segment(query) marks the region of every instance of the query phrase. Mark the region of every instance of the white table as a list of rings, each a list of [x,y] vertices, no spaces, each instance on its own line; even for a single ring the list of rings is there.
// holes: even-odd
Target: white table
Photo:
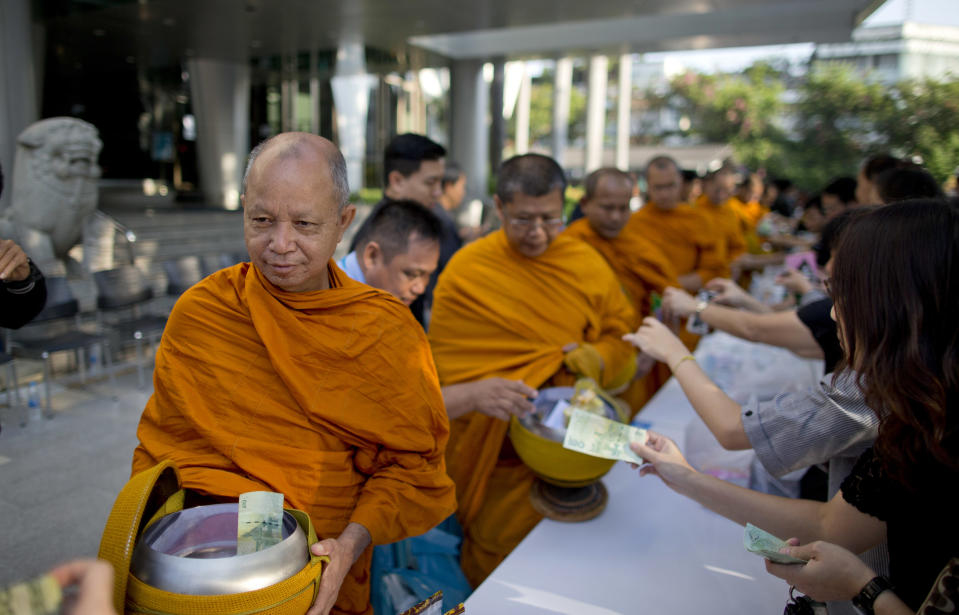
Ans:
[[[603,481],[610,493],[607,508],[596,520],[569,524],[544,519],[474,593],[465,603],[468,615],[536,614],[557,613],[581,615],[648,614],[753,614],[782,612],[789,591],[784,582],[766,573],[762,559],[745,551],[742,545],[743,528],[669,489],[656,477],[641,478],[625,463],[617,463]],[[816,382],[822,362],[805,361],[782,350],[748,343],[720,334],[705,337],[696,354],[703,364],[708,356],[728,358],[752,354],[755,359],[766,357],[765,364],[793,365],[800,381]],[[682,448],[690,420],[700,421],[675,380],[668,381],[636,419],[651,423],[653,429],[675,439]]]

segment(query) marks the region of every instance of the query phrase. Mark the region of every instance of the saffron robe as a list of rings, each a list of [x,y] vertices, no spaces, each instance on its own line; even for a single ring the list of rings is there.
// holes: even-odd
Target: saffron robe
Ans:
[[[627,225],[617,237],[610,239],[597,234],[584,217],[571,223],[564,233],[580,239],[595,248],[609,264],[616,274],[636,312],[637,319],[632,326],[634,330],[638,328],[643,318],[652,313],[651,296],[654,292],[661,296],[666,287],[681,287],[671,265],[662,250],[647,237],[640,234],[640,227]],[[618,395],[628,403],[635,414],[669,378],[668,369],[654,367],[649,373],[633,381],[627,390]]]
[[[712,202],[707,195],[703,194],[697,200],[695,206],[707,220],[712,233],[716,235],[720,244],[722,256],[727,266],[746,252],[747,245],[740,217],[727,201],[718,205]]]
[[[633,363],[636,350],[621,339],[637,318],[615,275],[603,258],[586,243],[560,234],[538,258],[526,257],[512,249],[502,229],[463,247],[452,258],[437,283],[429,336],[442,386],[494,377],[521,380],[533,388],[573,383],[574,377],[565,370],[563,347],[571,342],[592,344],[604,359],[604,382],[609,382]],[[482,581],[542,518],[530,504],[528,494],[534,476],[516,455],[506,438],[509,423],[475,411],[452,421],[446,467],[457,486],[458,518],[465,531],[461,563],[473,586]]]
[[[697,273],[704,284],[715,277],[729,277],[729,271],[718,237],[711,233],[708,220],[696,209],[684,203],[671,210],[661,210],[652,202],[648,202],[631,216],[623,232],[636,233],[654,243],[665,254],[675,273],[680,277],[690,273]]]
[[[601,236],[592,228],[587,219],[583,218],[570,224],[563,234],[577,238],[589,244],[601,254],[616,274],[639,317],[634,325],[638,327],[640,320],[651,313],[651,294],[655,292],[661,295],[666,287],[680,287],[679,281],[671,265],[662,250],[647,237],[640,235],[638,227],[634,226],[627,231],[625,227],[617,237],[611,239]]]
[[[727,203],[739,217],[746,245],[747,251],[752,254],[763,254],[762,243],[757,231],[759,223],[769,212],[770,210],[757,201],[751,201],[747,203],[742,202],[738,197],[734,196]]]
[[[235,498],[244,491],[265,490],[283,493],[286,505],[308,513],[320,538],[336,538],[351,521],[364,525],[377,545],[426,532],[454,511],[454,487],[446,472],[443,454],[448,437],[448,421],[427,339],[407,307],[388,294],[351,280],[330,261],[330,289],[295,293],[277,289],[249,262],[215,273],[186,292],[174,306],[157,354],[153,393],[141,418],[132,467],[135,474],[167,459],[177,464],[183,487],[221,498]],[[367,548],[345,577],[333,611],[337,613],[372,613],[369,597],[369,568],[372,548]]]

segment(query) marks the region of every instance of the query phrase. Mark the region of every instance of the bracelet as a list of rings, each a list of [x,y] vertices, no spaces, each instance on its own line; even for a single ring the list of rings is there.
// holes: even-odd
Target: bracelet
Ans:
[[[686,361],[696,361],[695,357],[691,354],[687,354],[679,359],[675,366],[671,367],[671,370],[674,374],[678,368]]]
[[[852,599],[852,603],[861,614],[865,615],[874,615],[874,603],[880,594],[887,590],[892,589],[892,584],[886,577],[878,576],[868,582],[862,589],[857,596]]]

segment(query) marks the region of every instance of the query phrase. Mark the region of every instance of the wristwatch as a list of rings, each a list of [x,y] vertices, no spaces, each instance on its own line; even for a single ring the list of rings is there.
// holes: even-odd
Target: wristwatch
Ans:
[[[695,310],[696,316],[700,315],[709,304],[708,301],[702,300],[696,304]]]
[[[878,596],[884,591],[892,589],[892,584],[886,577],[878,576],[870,580],[851,601],[858,611],[864,615],[874,615],[874,603]]]

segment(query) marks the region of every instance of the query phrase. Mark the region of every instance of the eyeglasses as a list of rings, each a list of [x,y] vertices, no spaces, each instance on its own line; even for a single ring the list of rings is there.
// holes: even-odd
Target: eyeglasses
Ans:
[[[564,222],[562,217],[546,218],[538,215],[533,217],[527,217],[509,218],[508,223],[514,229],[521,232],[528,232],[534,229],[538,225],[542,225],[545,230],[550,231],[556,231],[562,229]]]

